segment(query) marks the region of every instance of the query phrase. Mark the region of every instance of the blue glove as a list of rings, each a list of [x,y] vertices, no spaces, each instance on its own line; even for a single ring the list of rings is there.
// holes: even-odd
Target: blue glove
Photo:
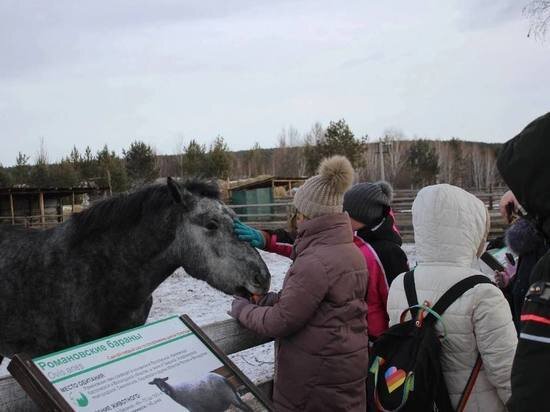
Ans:
[[[266,248],[265,247],[265,239],[261,231],[255,229],[251,227],[246,225],[238,220],[234,220],[233,225],[233,229],[239,240],[245,241],[254,247],[262,249]]]

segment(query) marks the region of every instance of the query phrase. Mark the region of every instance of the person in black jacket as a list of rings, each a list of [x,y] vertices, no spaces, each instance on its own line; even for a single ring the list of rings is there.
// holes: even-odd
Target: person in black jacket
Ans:
[[[547,247],[543,237],[539,234],[532,222],[525,218],[520,217],[507,229],[505,238],[507,247],[519,257],[515,276],[512,279],[509,289],[511,296],[513,317],[516,328],[519,333],[520,327],[520,320],[521,312],[524,300],[530,285],[530,278],[536,264],[543,256],[547,252]]]
[[[513,412],[524,412],[547,410],[545,397],[550,379],[550,253],[548,247],[550,236],[550,112],[532,121],[523,131],[504,145],[497,162],[497,166],[504,180],[527,213],[527,217],[544,241],[547,252],[534,267],[529,280],[529,286],[520,319],[520,332],[517,350],[512,371],[512,396],[508,404],[509,410]]]
[[[372,183],[359,183],[353,186],[344,195],[343,209],[347,212],[352,220],[352,227],[354,222],[360,222],[362,227],[357,232],[357,236],[370,245],[376,253],[385,272],[388,287],[398,275],[409,270],[408,259],[405,253],[401,248],[402,244],[402,239],[396,224],[394,216],[390,206],[393,198],[393,190],[390,184],[384,181]]]

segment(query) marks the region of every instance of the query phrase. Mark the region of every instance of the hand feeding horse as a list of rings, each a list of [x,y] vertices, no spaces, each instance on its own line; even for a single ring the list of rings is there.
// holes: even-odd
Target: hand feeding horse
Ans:
[[[269,289],[270,277],[269,271],[257,251],[245,242],[238,241],[233,232],[234,213],[219,200],[219,191],[216,185],[196,180],[178,183],[168,177],[167,184],[148,186],[138,191],[101,201],[57,226],[44,231],[6,226],[0,227],[0,359],[22,352],[36,356],[98,338],[145,323],[152,304],[152,292],[181,265],[189,274],[228,294],[264,293]]]

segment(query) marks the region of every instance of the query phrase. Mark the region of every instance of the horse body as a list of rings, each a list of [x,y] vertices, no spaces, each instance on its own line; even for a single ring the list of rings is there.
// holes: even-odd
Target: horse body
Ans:
[[[226,293],[236,293],[245,289],[252,293],[265,292],[269,287],[269,273],[257,251],[235,238],[232,232],[233,214],[212,194],[214,188],[196,183],[184,185],[169,181],[169,185],[152,186],[130,195],[105,200],[54,228],[42,231],[6,226],[0,229],[0,356],[10,357],[19,351],[35,356],[88,341],[145,323],[152,304],[152,292],[181,265],[192,276],[205,281]]]

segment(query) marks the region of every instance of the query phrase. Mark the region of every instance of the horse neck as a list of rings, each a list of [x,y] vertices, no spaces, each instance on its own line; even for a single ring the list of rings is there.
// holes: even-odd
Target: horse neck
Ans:
[[[97,238],[86,241],[81,245],[84,250],[89,249],[95,252],[94,259],[105,260],[98,263],[105,268],[104,272],[97,275],[109,278],[110,287],[114,289],[123,289],[126,295],[133,292],[144,298],[148,297],[160,283],[173,273],[179,266],[171,255],[170,246],[173,240],[169,234],[163,234],[161,230],[157,230],[146,225],[135,225],[123,233],[112,231],[105,232]],[[127,289],[131,284],[131,290]]]

